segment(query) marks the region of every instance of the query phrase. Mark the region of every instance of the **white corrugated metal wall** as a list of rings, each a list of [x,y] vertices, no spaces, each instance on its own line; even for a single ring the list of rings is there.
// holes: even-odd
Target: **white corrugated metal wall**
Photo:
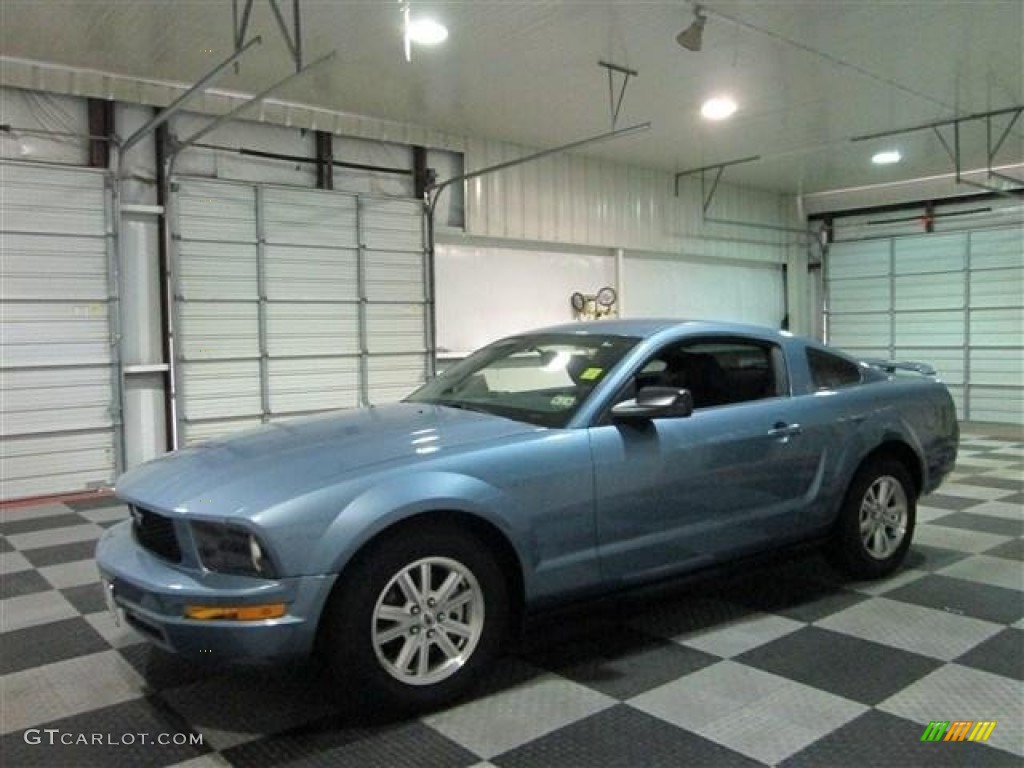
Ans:
[[[3,329],[0,341],[0,433],[2,437],[0,499],[76,491],[113,482],[118,464],[118,362],[116,354],[116,281],[111,271],[113,242],[110,184],[107,173],[82,169],[0,162],[0,302]]]
[[[830,246],[826,260],[828,341],[859,356],[917,360],[934,365],[954,395],[961,418],[975,421],[1024,424],[1024,228],[1019,224],[994,228],[970,229],[966,218],[956,222],[963,230],[835,242]],[[861,234],[862,230],[836,222],[836,236]]]
[[[422,206],[415,201],[222,181],[179,179],[174,182],[176,309],[181,439],[186,444],[282,417],[393,400],[403,397],[425,379],[429,345]]]

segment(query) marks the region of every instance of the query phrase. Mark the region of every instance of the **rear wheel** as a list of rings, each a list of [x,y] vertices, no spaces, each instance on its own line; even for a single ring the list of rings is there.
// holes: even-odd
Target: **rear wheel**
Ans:
[[[891,573],[902,563],[910,546],[916,519],[916,490],[909,472],[900,461],[887,457],[880,457],[869,461],[862,466],[853,479],[843,504],[832,544],[833,560],[853,576],[863,578],[877,578]]]
[[[414,711],[435,708],[458,698],[470,688],[499,649],[508,627],[508,599],[504,577],[487,548],[473,537],[459,531],[418,529],[399,533],[375,545],[342,574],[324,618],[324,652],[337,675],[357,681],[366,692],[388,707]]]

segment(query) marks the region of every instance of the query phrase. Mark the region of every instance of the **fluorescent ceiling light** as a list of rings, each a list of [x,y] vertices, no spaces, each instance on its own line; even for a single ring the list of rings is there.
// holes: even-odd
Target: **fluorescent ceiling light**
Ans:
[[[448,29],[442,24],[426,16],[408,20],[407,36],[409,40],[414,43],[424,45],[436,45],[445,41],[448,36]]]
[[[727,118],[734,114],[737,109],[737,105],[735,101],[728,97],[714,97],[705,101],[701,108],[701,113],[704,118],[711,120],[722,120]]]
[[[881,151],[872,156],[872,163],[879,165],[895,164],[901,161],[902,157],[901,153],[897,150],[887,150],[885,151]]]

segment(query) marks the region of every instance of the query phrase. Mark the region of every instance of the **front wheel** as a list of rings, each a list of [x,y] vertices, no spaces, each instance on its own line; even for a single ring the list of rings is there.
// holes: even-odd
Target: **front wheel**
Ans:
[[[484,545],[471,536],[456,531],[420,529],[391,536],[371,548],[339,577],[339,583],[326,608],[323,649],[337,675],[355,679],[369,694],[390,708],[415,711],[432,709],[452,701],[467,691],[497,652],[508,627],[508,600],[505,579]]]
[[[855,577],[876,578],[887,575],[900,566],[910,546],[916,519],[916,491],[913,481],[904,465],[897,460],[885,457],[872,460],[862,466],[853,479],[841,509],[832,544],[832,555],[837,564]]]

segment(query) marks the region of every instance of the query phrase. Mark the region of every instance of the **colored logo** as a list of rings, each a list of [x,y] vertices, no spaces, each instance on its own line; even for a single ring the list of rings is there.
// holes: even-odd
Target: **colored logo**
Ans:
[[[996,721],[931,721],[920,738],[921,742],[952,741],[970,741],[983,742],[989,739],[997,723]]]

